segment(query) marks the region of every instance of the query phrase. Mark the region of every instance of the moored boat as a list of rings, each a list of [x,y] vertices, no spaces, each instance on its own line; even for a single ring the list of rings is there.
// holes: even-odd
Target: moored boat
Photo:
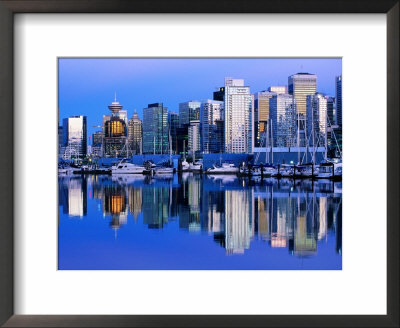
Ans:
[[[145,171],[145,167],[128,162],[126,161],[128,160],[124,159],[117,164],[112,166],[111,169],[111,173],[114,174],[141,174]]]
[[[213,167],[208,169],[207,172],[207,173],[214,174],[234,174],[239,172],[239,168],[234,165],[235,164],[229,163],[222,163],[222,165],[220,166],[213,165]]]

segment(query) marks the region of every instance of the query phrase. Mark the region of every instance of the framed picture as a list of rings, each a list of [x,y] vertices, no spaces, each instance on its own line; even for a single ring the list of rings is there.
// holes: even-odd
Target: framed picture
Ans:
[[[2,147],[4,154],[2,174],[1,265],[1,323],[5,326],[163,326],[231,325],[236,326],[398,326],[398,193],[399,117],[398,88],[399,2],[370,2],[362,10],[358,1],[342,4],[332,1],[314,1],[205,3],[116,1],[73,3],[65,1],[0,1],[2,29],[0,36],[1,51]]]

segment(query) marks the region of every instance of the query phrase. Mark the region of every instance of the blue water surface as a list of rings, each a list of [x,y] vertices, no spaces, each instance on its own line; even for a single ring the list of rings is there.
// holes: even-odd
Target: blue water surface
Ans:
[[[264,270],[340,270],[342,266],[342,203],[341,183],[322,180],[313,182],[309,180],[298,181],[269,179],[255,180],[233,176],[209,176],[186,173],[156,178],[142,175],[112,176],[79,176],[59,177],[59,201],[58,264],[60,270]]]

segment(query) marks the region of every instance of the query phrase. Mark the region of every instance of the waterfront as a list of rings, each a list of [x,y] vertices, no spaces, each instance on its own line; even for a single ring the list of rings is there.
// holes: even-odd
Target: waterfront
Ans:
[[[318,181],[305,180],[301,181],[266,179],[257,181],[230,176],[208,176],[185,173],[156,178],[141,175],[111,176],[79,176],[59,177],[59,269],[259,269],[341,269],[342,263],[342,204],[341,183],[322,180]]]

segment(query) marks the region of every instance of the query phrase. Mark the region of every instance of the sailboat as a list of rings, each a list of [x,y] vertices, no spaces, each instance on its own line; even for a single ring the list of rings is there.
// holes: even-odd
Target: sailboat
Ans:
[[[189,170],[193,172],[201,172],[202,170],[203,164],[201,160],[196,161],[195,158],[195,151],[193,151],[193,161],[189,166]]]
[[[181,168],[182,172],[186,172],[190,170],[190,166],[188,162],[186,161],[185,150],[185,140],[183,140],[183,160],[181,164]]]
[[[174,173],[174,169],[172,163],[172,151],[171,138],[169,133],[169,161],[167,165],[161,166],[156,166],[154,169],[154,173],[157,175],[172,174]]]

